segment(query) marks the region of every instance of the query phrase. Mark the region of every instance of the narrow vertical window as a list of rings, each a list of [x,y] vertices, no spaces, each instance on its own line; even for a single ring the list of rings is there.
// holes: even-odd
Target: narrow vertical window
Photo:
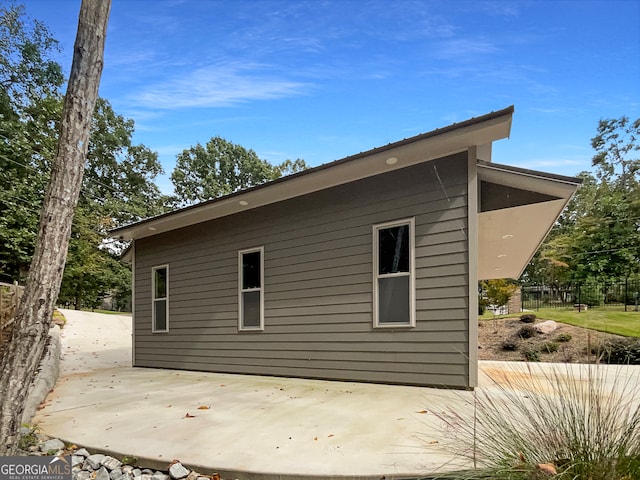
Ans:
[[[152,267],[152,331],[155,333],[169,331],[169,325],[168,282],[168,266]]]
[[[374,226],[374,326],[378,327],[409,326],[415,326],[414,247],[414,219],[409,219]]]
[[[258,248],[245,250],[239,252],[239,330],[263,330],[264,326],[264,307],[263,276],[264,250],[262,246]]]

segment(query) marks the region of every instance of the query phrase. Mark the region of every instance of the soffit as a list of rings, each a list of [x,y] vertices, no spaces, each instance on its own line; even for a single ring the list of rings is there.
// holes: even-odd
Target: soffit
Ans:
[[[502,278],[518,278],[552,227],[580,183],[581,179],[565,177],[500,165],[478,162],[478,180],[528,191],[538,195],[531,195],[532,203],[478,213],[478,280]]]

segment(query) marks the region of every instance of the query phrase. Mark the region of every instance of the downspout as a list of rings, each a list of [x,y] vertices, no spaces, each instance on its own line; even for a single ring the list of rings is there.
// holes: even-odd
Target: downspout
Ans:
[[[135,240],[132,240],[132,246],[131,244],[132,254],[132,260],[131,264],[132,268],[132,274],[131,279],[132,283],[131,288],[131,299],[132,321],[131,347],[132,356],[131,360],[132,366],[136,366],[135,363],[135,353],[136,343],[135,339],[136,323],[136,308],[135,287],[136,283],[135,279],[136,273],[136,261]]]
[[[469,337],[468,360],[468,388],[474,388],[478,386],[478,295],[477,287],[478,281],[478,225],[479,203],[480,194],[477,175],[478,146],[468,147],[468,157],[467,170],[468,180],[467,211],[468,229],[467,237],[468,243],[468,329]]]

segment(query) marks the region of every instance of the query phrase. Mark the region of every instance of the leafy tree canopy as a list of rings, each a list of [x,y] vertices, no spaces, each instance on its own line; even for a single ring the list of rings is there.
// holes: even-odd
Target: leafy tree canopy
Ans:
[[[41,206],[49,179],[51,161],[55,156],[63,99],[61,88],[63,81],[62,69],[55,59],[60,47],[42,23],[28,19],[23,6],[0,7],[0,271],[17,280],[25,278],[33,254]],[[92,306],[98,297],[108,291],[120,291],[125,298],[129,293],[130,270],[118,262],[114,254],[119,250],[105,248],[109,228],[165,212],[169,202],[154,183],[155,177],[162,172],[156,153],[145,146],[133,144],[134,122],[116,113],[106,99],[98,99],[91,124],[91,135],[79,205],[76,210],[60,299],[78,305]]]
[[[259,158],[255,151],[230,142],[218,136],[210,139],[204,147],[200,144],[185,150],[177,156],[176,166],[171,176],[176,195],[176,202],[180,205],[186,205],[208,200],[233,193],[237,191],[273,180],[282,176],[298,172],[308,168],[304,160],[298,159],[294,161],[288,160],[279,165],[273,165],[266,161]]]
[[[590,140],[595,152],[593,159],[594,174],[582,172],[583,184],[560,217],[557,225],[525,272],[525,280],[537,283],[560,284],[572,281],[581,282],[595,281],[599,282],[614,281],[640,275],[640,160],[639,151],[640,119],[632,121],[625,117],[617,119],[606,119],[599,122],[596,135]]]

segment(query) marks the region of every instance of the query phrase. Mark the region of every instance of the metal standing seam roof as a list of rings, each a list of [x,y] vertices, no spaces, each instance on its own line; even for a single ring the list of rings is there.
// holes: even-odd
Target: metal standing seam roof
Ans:
[[[199,211],[218,206],[251,194],[276,187],[284,188],[301,181],[358,161],[365,158],[383,155],[388,152],[408,147],[422,141],[435,139],[459,132],[488,123],[499,120],[506,125],[501,127],[497,138],[488,138],[489,142],[498,139],[507,137],[510,131],[511,117],[514,112],[514,105],[509,107],[434,130],[340,159],[265,183],[223,196],[179,209],[111,230],[111,235],[127,239],[141,238],[188,225],[202,222],[208,219],[196,218],[190,223],[183,222],[174,228],[168,227],[172,220],[179,216],[194,214]],[[320,182],[311,192],[335,186],[331,183],[324,185]],[[244,210],[264,205],[263,203],[247,206]],[[216,218],[240,211],[236,210],[228,213],[210,217]],[[408,166],[400,162],[395,168],[401,168]],[[167,225],[165,228],[154,228],[158,224]],[[465,145],[457,150],[461,151],[471,145]],[[358,179],[347,180],[342,183],[347,183]],[[426,158],[421,161],[426,161],[433,158]],[[412,164],[421,163],[415,160]],[[447,154],[457,153],[452,151]],[[382,172],[374,172],[373,175]],[[292,195],[292,198],[300,195]],[[142,230],[148,230],[142,234]]]

